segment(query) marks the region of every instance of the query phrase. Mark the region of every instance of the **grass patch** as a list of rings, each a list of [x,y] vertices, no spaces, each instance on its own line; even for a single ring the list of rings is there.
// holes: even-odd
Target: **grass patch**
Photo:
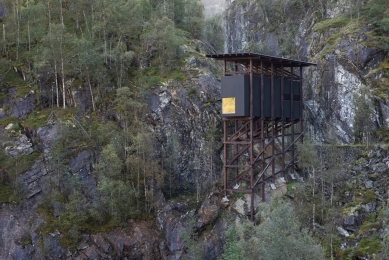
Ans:
[[[51,109],[46,109],[39,111],[35,110],[31,113],[28,116],[23,122],[23,125],[28,128],[37,128],[42,127],[48,124],[48,119],[51,113]]]
[[[5,82],[11,86],[12,87],[17,87],[17,97],[23,97],[30,92],[30,89],[28,85],[23,79],[18,72],[13,69],[9,69],[5,74]]]
[[[117,219],[112,217],[104,223],[98,223],[87,217],[82,223],[75,223],[74,219],[72,220],[70,216],[71,213],[69,211],[65,212],[59,217],[54,217],[52,210],[47,208],[39,207],[37,211],[43,214],[47,222],[39,227],[37,231],[43,234],[47,235],[53,232],[57,231],[61,233],[59,237],[59,241],[63,247],[67,248],[71,251],[75,251],[81,238],[81,233],[89,233],[108,232],[122,225]]]
[[[0,121],[0,127],[6,128],[4,127],[8,126],[11,123],[15,124],[14,125],[18,124],[18,118],[12,117],[9,117],[5,118],[1,120]]]
[[[168,78],[170,78],[178,80],[184,80],[185,78],[181,71],[177,70],[173,70],[169,75]]]
[[[331,54],[334,50],[333,45],[327,44],[320,53],[320,55],[321,59],[325,58],[327,55]]]
[[[375,200],[376,198],[376,196],[373,190],[365,190],[357,192],[356,191],[355,197],[355,201],[359,203],[365,204]]]
[[[366,237],[362,238],[355,251],[355,256],[359,256],[357,257],[371,255],[375,253],[378,253],[382,251],[382,245],[381,240],[378,235],[375,235],[371,237]]]
[[[7,184],[2,181],[0,181],[0,203],[7,203],[9,202],[9,198],[14,194],[14,191],[11,185]]]
[[[158,85],[162,82],[163,78],[161,77],[159,69],[156,67],[150,67],[145,69],[133,70],[132,73],[134,75],[135,81],[135,85],[139,85],[144,86],[148,88],[154,87]]]
[[[349,23],[350,19],[349,17],[343,16],[342,15],[331,19],[327,19],[320,22],[316,24],[313,28],[314,31],[319,32],[323,32],[327,31],[332,28],[337,28],[342,27]]]
[[[374,131],[374,134],[379,141],[380,142],[389,143],[389,127],[382,127]]]
[[[17,175],[25,172],[31,169],[36,160],[42,157],[42,153],[36,151],[32,153],[27,155],[22,155],[15,157],[13,157],[3,154],[0,155],[0,164],[2,168],[6,169],[12,174],[13,174]]]
[[[362,235],[370,231],[374,231],[378,230],[381,226],[382,225],[378,222],[371,222],[367,221],[363,223],[358,232],[361,236]]]
[[[9,92],[8,94],[8,89],[6,87],[2,86],[0,88],[0,101],[4,99],[8,96]]]
[[[300,186],[298,185],[301,183],[297,182],[291,182],[287,184],[287,191],[290,192],[293,188],[294,187]]]

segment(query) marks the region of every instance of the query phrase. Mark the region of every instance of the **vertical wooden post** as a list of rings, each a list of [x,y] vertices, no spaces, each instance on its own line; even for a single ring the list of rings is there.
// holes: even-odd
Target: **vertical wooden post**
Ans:
[[[224,195],[226,198],[227,194],[227,153],[227,121],[225,118],[223,121],[223,141],[224,139],[223,146],[224,150],[223,151],[223,166],[224,190]]]
[[[284,79],[285,81],[284,74],[284,67],[282,63],[281,68],[281,109],[282,113],[281,117],[282,123],[281,128],[282,142],[281,140],[282,164],[282,176],[285,177],[285,126],[284,107]]]
[[[292,173],[294,173],[294,169],[295,161],[294,156],[295,158],[295,143],[294,145],[295,137],[295,127],[294,108],[294,89],[293,80],[292,78],[291,91],[291,139],[292,147],[291,145],[292,161],[292,165],[291,163],[292,169]],[[294,69],[292,66],[291,69],[292,74],[294,74]]]
[[[261,68],[261,148],[264,149],[265,147],[265,137],[264,134],[265,128],[264,103],[264,65],[262,59],[260,64]],[[261,190],[262,194],[262,200],[264,203],[265,199],[265,179],[263,174],[262,179],[262,185]],[[261,158],[261,170],[263,170],[265,166],[264,167],[265,159],[265,155],[263,151]]]
[[[303,120],[304,122],[303,105],[303,68],[300,64],[300,72],[299,70],[300,78],[300,131],[302,134],[301,139],[301,143],[303,143],[304,131],[304,125]]]
[[[250,59],[250,109],[250,179],[251,199],[251,221],[254,221],[254,116],[253,105],[254,101],[253,70],[253,61],[254,60]]]
[[[224,195],[226,198],[227,194],[227,173],[228,175],[227,168],[227,133],[227,121],[224,117],[223,122],[223,164],[223,175],[224,191]],[[227,75],[226,74],[226,69],[227,65],[226,64],[226,60],[223,60],[223,76]]]
[[[272,143],[271,147],[272,161],[272,181],[274,184],[275,178],[275,132],[276,121],[275,114],[275,99],[274,80],[274,64],[275,63],[271,62],[271,122],[271,127]]]

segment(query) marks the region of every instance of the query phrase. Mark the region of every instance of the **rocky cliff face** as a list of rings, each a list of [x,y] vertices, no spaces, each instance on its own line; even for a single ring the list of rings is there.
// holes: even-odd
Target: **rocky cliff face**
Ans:
[[[194,209],[186,199],[180,202],[161,202],[157,219],[150,221],[130,221],[127,226],[107,232],[82,234],[76,249],[70,249],[60,243],[64,236],[60,231],[50,232],[42,231],[41,227],[53,218],[60,218],[65,209],[63,203],[57,200],[49,217],[38,211],[38,206],[50,192],[50,184],[53,180],[55,171],[50,163],[56,138],[60,133],[57,123],[34,129],[25,129],[20,125],[16,126],[11,124],[0,132],[5,135],[15,135],[10,139],[3,139],[2,148],[6,150],[7,154],[16,158],[39,150],[41,155],[33,163],[31,168],[19,175],[15,183],[20,183],[20,204],[2,203],[0,210],[0,259],[115,259],[119,258],[142,259],[181,259],[187,249],[182,238],[184,232],[195,232],[205,234],[208,242],[204,244],[204,254],[207,259],[213,259],[222,253],[224,241],[222,237],[227,227],[225,220],[218,220],[220,209],[218,193],[207,197],[201,205],[201,201],[208,195],[215,181],[220,178],[220,115],[220,84],[214,74],[219,70],[216,65],[186,45],[186,51],[194,52],[187,59],[182,69],[185,79],[181,80],[171,80],[153,88],[148,98],[147,117],[148,130],[153,132],[157,140],[155,155],[164,162],[164,168],[168,173],[170,183],[164,191],[167,196],[178,196],[185,195],[192,200],[197,196],[197,203],[202,206]],[[71,155],[66,166],[70,170],[60,178],[76,178],[85,197],[94,198],[97,182],[94,170],[98,157],[98,151],[82,150]],[[13,116],[19,118],[29,115],[36,107],[37,94],[31,93],[22,98],[16,97],[16,88],[10,88],[5,98],[1,100],[3,107],[3,118]],[[77,106],[83,110],[90,104],[90,97],[75,91],[73,95]],[[41,102],[48,102],[51,93],[44,81],[39,81],[42,85]],[[76,121],[65,122],[72,128],[76,127]],[[195,226],[188,224],[191,219],[195,220]]]
[[[381,76],[377,75],[371,77],[369,74],[377,68],[385,59],[385,52],[375,47],[369,47],[365,46],[364,41],[372,30],[367,26],[357,33],[345,35],[335,44],[329,54],[323,55],[324,50],[322,48],[327,44],[326,39],[337,32],[330,31],[325,33],[314,32],[311,36],[313,40],[309,47],[308,55],[317,61],[318,66],[307,70],[305,74],[306,79],[305,98],[306,101],[305,106],[307,113],[307,119],[312,134],[317,141],[325,141],[332,137],[325,133],[332,133],[342,143],[350,143],[354,142],[353,134],[355,127],[355,119],[357,112],[357,100],[361,93],[361,88],[366,87],[371,90],[375,88],[375,81]],[[385,103],[377,96],[369,94],[365,97],[372,111],[370,116],[374,124],[368,127],[375,129],[382,126],[387,126],[388,114],[380,112],[388,109]]]
[[[375,39],[371,37],[373,28],[369,25],[352,24],[345,28],[337,26],[329,26],[325,29],[318,29],[317,24],[326,19],[338,19],[344,15],[347,10],[347,3],[342,1],[328,2],[326,6],[308,7],[299,10],[299,14],[290,14],[292,6],[286,6],[286,15],[292,17],[296,16],[297,21],[291,20],[280,24],[274,30],[274,20],[263,27],[263,20],[270,19],[266,14],[261,6],[253,1],[247,1],[244,5],[233,1],[227,9],[226,14],[227,48],[228,52],[257,51],[276,56],[280,55],[302,60],[307,60],[318,63],[316,67],[312,67],[304,71],[305,84],[304,91],[307,127],[314,140],[321,142],[334,138],[341,143],[349,143],[354,142],[354,120],[357,113],[357,100],[362,87],[369,89],[366,99],[372,111],[370,118],[373,123],[368,128],[373,129],[388,125],[388,107],[385,100],[374,91],[381,79],[380,67],[386,57],[385,52],[379,48]],[[250,42],[259,43],[259,48],[248,48]],[[317,12],[322,12],[323,19],[318,19]],[[285,34],[292,41],[287,45]],[[282,49],[289,45],[288,51]],[[294,33],[288,36],[292,30]],[[261,22],[262,26],[258,27]]]
[[[156,88],[149,97],[149,106],[150,110],[148,117],[150,129],[157,134],[159,145],[158,152],[161,157],[171,157],[166,167],[173,164],[172,170],[168,173],[173,175],[174,186],[175,192],[181,193],[187,191],[194,192],[198,189],[203,190],[211,187],[212,182],[220,176],[220,128],[221,120],[219,112],[220,106],[220,83],[210,71],[203,69],[210,66],[209,62],[203,57],[195,55],[188,58],[185,70],[188,72],[188,79],[185,83],[172,80]]]
[[[155,134],[157,141],[155,156],[163,159],[165,170],[169,173],[171,185],[164,192],[166,196],[183,195],[176,201],[160,201],[156,219],[148,221],[129,221],[126,226],[103,232],[82,234],[76,249],[70,250],[59,242],[65,235],[58,231],[46,233],[39,228],[49,220],[38,210],[38,203],[46,191],[46,184],[54,173],[48,163],[57,130],[55,124],[41,127],[13,137],[2,144],[8,154],[14,157],[31,154],[36,148],[43,154],[33,162],[32,167],[19,175],[16,182],[22,184],[20,204],[8,203],[0,204],[0,259],[118,259],[184,259],[189,244],[184,241],[184,232],[192,231],[199,236],[199,245],[204,259],[214,259],[223,252],[225,241],[225,232],[232,221],[245,218],[248,214],[248,199],[244,196],[232,199],[230,204],[221,203],[221,193],[216,180],[221,178],[220,101],[220,84],[216,76],[222,69],[190,47],[185,45],[184,50],[190,54],[182,68],[185,79],[167,81],[152,89],[147,101],[147,116],[148,130]],[[317,66],[305,70],[305,104],[307,127],[313,138],[318,141],[327,141],[334,138],[343,143],[353,142],[354,119],[356,112],[356,98],[361,87],[373,88],[383,77],[379,69],[386,56],[384,52],[376,46],[368,46],[364,43],[370,36],[371,29],[368,25],[349,33],[338,28],[323,30],[315,29],[314,25],[317,21],[311,9],[307,9],[302,15],[294,36],[291,57],[316,62]],[[337,230],[344,237],[341,247],[351,248],[373,233],[384,238],[386,220],[373,217],[381,215],[388,197],[388,148],[377,146],[364,156],[360,156],[356,164],[351,163],[355,158],[344,159],[352,166],[346,171],[348,189],[338,204],[345,207],[337,220]],[[258,26],[257,21],[265,19],[263,12],[254,2],[238,6],[232,0],[226,13],[227,47],[229,52],[243,52],[250,42],[259,42],[262,49],[273,55],[281,55],[285,50],[285,42],[276,31],[264,29],[251,33]],[[40,81],[42,92],[40,102],[36,102],[38,94],[30,93],[22,97],[16,97],[15,89],[9,88],[7,98],[1,100],[0,120],[10,116],[22,118],[37,109],[37,103],[49,102],[51,93],[44,81]],[[85,150],[75,152],[69,160],[69,171],[79,182],[85,196],[93,197],[96,186],[94,167],[97,160],[96,151]],[[371,117],[376,127],[389,125],[389,107],[386,101],[378,95],[372,93],[366,96],[373,111]],[[77,107],[86,110],[91,103],[87,91],[75,90],[73,94]],[[325,6],[321,11],[329,18],[333,18],[344,11],[344,2],[338,1],[331,6]],[[267,186],[266,197],[271,198],[273,192],[283,196],[287,191],[286,184],[277,181],[277,191],[272,191]],[[58,218],[63,210],[60,203],[50,217]],[[327,41],[336,35],[336,42]],[[112,111],[107,117],[116,117]],[[372,223],[366,222],[368,218],[373,219]],[[282,25],[282,30],[286,30],[288,26]],[[202,49],[199,43],[196,49]],[[9,125],[9,134],[13,127]]]
[[[388,183],[389,161],[387,145],[378,145],[366,150],[366,153],[361,154],[355,162],[347,167],[345,174],[346,185],[340,200],[336,202],[341,208],[339,218],[334,221],[337,231],[342,238],[339,249],[343,250],[344,258],[354,250],[354,255],[359,259],[363,259],[362,256],[371,255],[366,259],[385,259],[387,255],[389,233],[388,228],[388,221],[389,213],[387,205],[389,197],[389,192],[387,188]],[[377,251],[386,252],[378,255]],[[366,244],[370,244],[367,248]]]

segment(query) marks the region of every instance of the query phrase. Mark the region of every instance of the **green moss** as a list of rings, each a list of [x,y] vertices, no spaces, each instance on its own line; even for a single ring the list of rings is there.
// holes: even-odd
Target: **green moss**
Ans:
[[[375,235],[371,237],[366,237],[362,238],[355,251],[355,256],[359,256],[357,257],[371,255],[382,251],[382,245],[381,240],[378,235]]]
[[[361,190],[363,191],[356,192],[355,197],[355,201],[359,203],[365,204],[375,200],[376,198],[376,196],[373,190]]]
[[[344,208],[341,209],[343,210],[341,210],[343,215],[352,215],[357,211],[361,210],[362,208],[362,207],[358,205],[359,206],[352,206]]]
[[[324,48],[320,53],[320,56],[323,60],[327,55],[331,54],[334,50],[333,46],[331,44],[327,44]]]
[[[379,229],[381,226],[382,225],[378,222],[373,222],[365,221],[360,228],[358,232],[361,236],[362,235],[366,233],[371,231],[375,231]]]
[[[292,187],[296,187],[300,185],[300,183],[298,182],[291,182],[287,184],[287,191],[289,192],[294,188]]]
[[[5,82],[11,86],[12,87],[17,87],[17,97],[23,97],[30,92],[30,89],[28,85],[19,74],[19,73],[14,70],[15,69],[9,69],[5,75]]]
[[[367,160],[365,158],[362,157],[360,158],[356,161],[357,166],[358,165],[363,165],[367,163]]]
[[[4,128],[11,123],[14,124],[18,124],[18,119],[14,117],[7,117],[7,118],[0,120],[0,127],[3,127]]]
[[[188,92],[188,96],[194,97],[194,95],[195,97],[197,93],[196,89],[197,88],[191,87]]]
[[[20,174],[29,170],[30,170],[35,161],[42,156],[41,153],[37,151],[27,155],[20,155],[16,157],[12,157],[5,154],[4,153],[0,154],[0,164],[2,168],[9,170],[10,173],[16,175]]]
[[[345,16],[340,16],[333,18],[324,20],[316,24],[313,28],[314,31],[319,32],[325,32],[329,30],[331,28],[336,28],[344,26],[350,21],[350,18]]]
[[[78,79],[76,80],[74,80],[71,85],[71,87],[76,87],[83,86],[83,84],[82,80]]]
[[[36,110],[29,114],[25,120],[23,122],[23,126],[27,127],[28,128],[37,128],[42,127],[48,124],[48,120],[51,113],[51,109],[48,109],[39,111]]]
[[[181,71],[177,70],[174,70],[170,73],[169,78],[170,78],[178,80],[184,80],[185,78]]]
[[[8,89],[6,87],[2,86],[0,88],[0,100],[1,100],[5,99],[8,95]]]
[[[7,184],[2,181],[0,181],[0,203],[5,203],[9,202],[9,198],[13,195],[14,191],[11,185],[9,184]]]
[[[107,223],[103,224],[98,223],[93,221],[86,221],[80,225],[73,224],[68,217],[67,212],[58,217],[54,217],[51,208],[41,207],[37,211],[43,214],[46,220],[46,223],[40,226],[37,231],[45,235],[47,235],[55,231],[61,232],[61,236],[59,237],[59,241],[63,247],[70,249],[72,251],[76,250],[77,248],[79,237],[74,233],[81,232],[83,233],[88,232],[92,233],[103,232],[108,232],[118,227],[118,222],[115,218],[111,218]]]
[[[389,142],[389,127],[382,127],[374,131],[374,134],[379,141],[387,143]]]
[[[162,82],[162,77],[160,76],[160,72],[158,68],[159,67],[150,67],[146,69],[134,70],[130,71],[134,76],[135,81],[135,85],[139,85],[144,86],[147,88],[154,87],[158,85]]]
[[[342,250],[339,248],[338,247],[335,251],[336,256],[338,256],[338,258],[343,259],[350,259],[350,255],[351,257],[353,253],[353,248],[347,248],[343,250]]]

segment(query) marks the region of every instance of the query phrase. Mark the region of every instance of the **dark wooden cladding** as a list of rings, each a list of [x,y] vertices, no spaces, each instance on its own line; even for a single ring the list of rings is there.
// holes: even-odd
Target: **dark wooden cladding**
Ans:
[[[222,93],[223,107],[223,157],[224,164],[223,171],[224,195],[233,192],[251,193],[250,216],[254,222],[254,193],[261,189],[262,200],[265,201],[265,181],[274,182],[277,175],[285,177],[293,173],[296,163],[296,143],[303,140],[303,95],[302,83],[303,67],[311,66],[316,64],[307,62],[251,53],[239,53],[235,54],[227,54],[207,55],[207,57],[223,61]],[[276,170],[276,162],[282,168]]]
[[[263,92],[261,86],[262,82],[261,77],[253,75],[252,80],[250,81],[250,76],[246,73],[241,75],[225,76],[222,77],[221,82],[222,87],[221,90],[222,99],[231,97],[235,98],[235,109],[234,113],[225,113],[222,110],[222,116],[227,118],[244,117],[250,118],[250,104],[251,100],[250,95],[250,83],[252,81],[253,89],[253,106],[252,117],[262,117],[275,120],[284,118],[289,121],[292,117],[292,106],[291,102],[294,101],[293,108],[294,106],[293,115],[294,120],[301,120],[300,101],[300,81],[296,81],[288,78],[284,79],[278,76],[273,77],[263,76]],[[292,95],[292,86],[293,88],[293,98]],[[263,114],[262,116],[261,109],[263,109]],[[263,107],[261,104],[263,99]]]

